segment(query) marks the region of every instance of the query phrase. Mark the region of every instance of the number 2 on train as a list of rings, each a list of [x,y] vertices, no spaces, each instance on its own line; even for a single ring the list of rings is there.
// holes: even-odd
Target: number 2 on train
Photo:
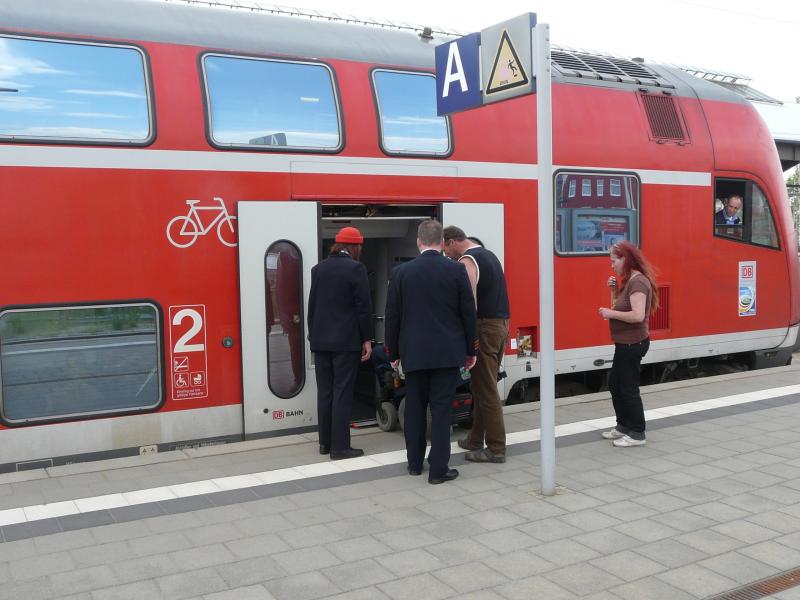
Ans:
[[[205,351],[205,343],[200,343],[190,344],[189,342],[202,330],[204,322],[203,316],[196,310],[192,308],[183,308],[172,317],[172,326],[180,326],[185,319],[191,319],[192,324],[188,331],[177,340],[173,349],[174,354],[189,352],[201,352]]]
[[[170,372],[173,400],[208,397],[207,364],[205,330],[205,305],[185,305],[183,306],[170,306],[169,311],[169,318],[171,349]]]

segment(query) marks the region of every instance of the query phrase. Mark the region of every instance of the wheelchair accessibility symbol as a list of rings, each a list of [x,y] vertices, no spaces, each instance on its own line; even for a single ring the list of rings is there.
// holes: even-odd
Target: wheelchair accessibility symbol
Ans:
[[[188,386],[188,376],[184,373],[176,373],[175,376],[175,388],[184,388]]]

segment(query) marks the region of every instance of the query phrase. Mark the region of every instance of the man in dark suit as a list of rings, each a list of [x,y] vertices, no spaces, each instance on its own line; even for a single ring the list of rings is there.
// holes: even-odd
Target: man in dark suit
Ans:
[[[308,323],[310,346],[315,358],[315,370],[318,394],[318,421],[320,454],[329,454],[332,460],[351,458],[364,455],[362,450],[350,447],[350,417],[359,362],[370,359],[372,332],[372,308],[366,267],[359,259],[363,237],[357,228],[344,226],[337,234],[328,258],[312,268],[308,315]]]
[[[417,243],[420,254],[416,259],[394,268],[390,278],[386,312],[386,350],[396,369],[400,360],[406,377],[405,426],[404,432],[407,448],[408,470],[411,475],[421,475],[426,444],[426,410],[429,403],[432,416],[429,483],[436,484],[455,479],[459,471],[449,468],[450,449],[451,405],[460,377],[460,367],[472,368],[475,364],[477,348],[475,303],[465,267],[442,256],[443,238],[442,224],[434,220],[427,220],[419,225]]]

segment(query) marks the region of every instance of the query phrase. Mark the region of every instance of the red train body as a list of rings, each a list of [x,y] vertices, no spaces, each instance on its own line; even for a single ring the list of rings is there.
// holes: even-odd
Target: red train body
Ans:
[[[657,268],[663,308],[651,324],[653,345],[646,361],[663,363],[743,353],[757,365],[787,363],[796,340],[800,313],[798,263],[788,202],[774,142],[754,108],[736,96],[668,67],[616,61],[620,69],[640,67],[646,75],[587,74],[567,63],[568,53],[554,53],[553,117],[556,199],[536,198],[536,99],[527,96],[449,117],[446,151],[387,151],[374,72],[432,73],[433,45],[414,33],[189,6],[117,0],[111,10],[101,1],[8,3],[0,9],[0,56],[19,41],[121,46],[142,55],[150,134],[132,142],[53,137],[32,128],[11,131],[1,122],[20,108],[0,91],[0,235],[5,261],[0,299],[0,383],[2,387],[0,462],[5,470],[133,452],[152,444],[167,448],[307,430],[315,425],[313,364],[303,335],[309,271],[337,227],[353,223],[366,233],[376,312],[382,315],[386,276],[392,264],[413,256],[413,230],[419,219],[434,216],[477,236],[503,258],[512,308],[510,340],[506,350],[504,396],[519,382],[537,376],[536,331],[538,320],[537,203],[556,201],[558,238],[555,271],[557,369],[562,374],[602,369],[613,353],[607,323],[597,317],[597,307],[607,305],[608,245],[620,237],[634,238]],[[250,148],[215,140],[209,73],[230,57],[316,65],[330,71],[339,125],[339,144],[319,150],[285,147],[285,139],[270,131]],[[736,192],[746,197],[741,229],[716,226],[718,201]],[[295,284],[276,285],[276,269],[287,252],[295,255]],[[277,317],[281,302],[296,307],[288,321]],[[666,118],[649,104],[668,102]],[[31,54],[18,71],[33,73]]]

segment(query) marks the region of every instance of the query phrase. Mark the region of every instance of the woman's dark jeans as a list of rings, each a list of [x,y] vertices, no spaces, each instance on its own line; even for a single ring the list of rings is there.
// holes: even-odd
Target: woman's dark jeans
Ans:
[[[615,353],[609,376],[608,383],[617,420],[617,430],[633,439],[640,440],[645,439],[645,421],[644,410],[639,388],[640,382],[640,362],[649,349],[650,339],[646,338],[640,342],[632,344],[615,344]]]

